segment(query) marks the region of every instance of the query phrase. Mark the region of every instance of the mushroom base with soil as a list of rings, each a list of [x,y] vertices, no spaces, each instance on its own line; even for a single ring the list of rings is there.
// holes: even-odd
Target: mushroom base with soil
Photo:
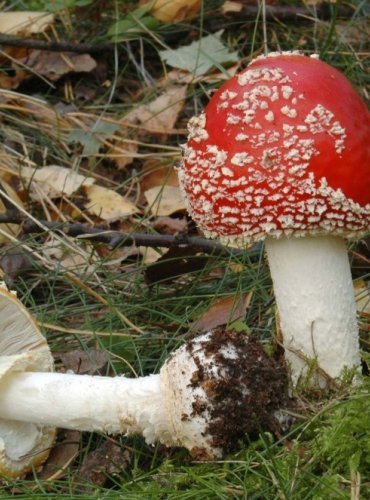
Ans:
[[[20,476],[31,468],[36,455],[42,451],[39,446],[35,448],[36,434],[46,429],[60,427],[84,431],[97,431],[111,433],[141,433],[148,443],[160,442],[168,446],[181,446],[187,448],[196,459],[218,458],[236,446],[245,433],[256,433],[262,430],[277,431],[279,427],[277,411],[285,407],[287,402],[287,376],[285,368],[266,354],[259,342],[242,334],[218,329],[191,340],[172,354],[158,374],[135,379],[41,372],[37,370],[38,352],[3,357],[2,361],[6,366],[0,380],[0,443],[6,456],[11,458],[13,465],[22,460],[25,455],[31,455],[28,464],[14,474]],[[8,470],[3,471],[4,475],[10,475]]]

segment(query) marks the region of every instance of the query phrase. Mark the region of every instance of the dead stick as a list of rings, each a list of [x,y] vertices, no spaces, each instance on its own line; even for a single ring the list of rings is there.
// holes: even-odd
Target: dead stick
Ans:
[[[90,227],[80,223],[66,222],[59,222],[42,220],[36,221],[27,219],[19,212],[13,210],[0,214],[0,223],[22,224],[23,230],[26,234],[33,233],[45,234],[45,229],[54,232],[58,232],[71,237],[107,244],[112,248],[135,245],[149,247],[163,247],[167,248],[183,246],[190,246],[197,249],[205,253],[220,256],[243,256],[243,251],[232,248],[228,248],[215,241],[210,240],[203,238],[181,234],[175,236],[171,235],[138,233],[125,233],[97,227]]]
[[[116,46],[116,42],[110,42],[96,43],[49,41],[26,38],[22,38],[12,35],[0,34],[0,45],[11,47],[18,47],[41,50],[59,52],[90,53],[99,53],[112,50]],[[266,5],[266,19],[273,19],[291,21],[304,21],[313,16],[313,12],[309,8],[284,5]],[[241,12],[227,14],[240,16],[241,14],[246,17],[255,18],[259,12],[258,6],[252,5],[243,5]],[[317,7],[316,14],[319,18],[324,19],[330,18],[331,14],[329,7],[323,3]],[[342,17],[351,17],[354,13],[354,9],[344,6],[339,6],[338,15]],[[166,39],[166,33],[162,34]]]
[[[116,44],[112,43],[91,44],[89,43],[74,43],[54,41],[48,41],[18,37],[11,35],[0,34],[0,45],[11,47],[16,47],[49,51],[58,52],[71,52],[83,54],[84,53],[97,53],[112,50]]]

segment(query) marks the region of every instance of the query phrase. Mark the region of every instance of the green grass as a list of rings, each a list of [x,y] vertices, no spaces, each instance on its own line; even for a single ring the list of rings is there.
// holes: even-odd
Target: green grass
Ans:
[[[370,378],[363,377],[361,385],[321,396],[311,393],[301,394],[293,427],[278,441],[265,433],[254,441],[240,443],[240,450],[220,461],[205,463],[194,462],[184,450],[167,450],[160,446],[150,447],[139,437],[118,436],[114,440],[130,454],[130,463],[108,478],[104,486],[93,484],[80,477],[80,468],[87,455],[104,441],[105,437],[85,434],[81,436],[79,455],[58,480],[42,481],[35,475],[19,481],[5,479],[0,489],[0,498],[47,499],[51,498],[148,499],[261,499],[318,500],[370,498]],[[20,298],[41,322],[56,326],[44,330],[53,352],[57,353],[93,347],[106,350],[109,355],[109,370],[124,375],[156,373],[169,354],[188,338],[191,323],[217,299],[234,294],[252,292],[252,298],[244,320],[250,332],[257,334],[270,350],[274,345],[275,321],[270,277],[262,248],[256,248],[253,260],[247,250],[242,257],[222,258],[211,256],[203,269],[149,285],[145,279],[146,266],[139,257],[132,257],[118,265],[111,265],[109,253],[102,257],[97,247],[84,246],[81,242],[72,241],[73,249],[85,251],[92,263],[91,268],[75,283],[45,252],[46,234],[12,244],[22,250],[26,245],[43,256],[47,265],[37,264],[26,273],[21,270],[11,281]],[[146,30],[130,46],[136,60],[140,62],[140,51],[144,50],[144,62],[140,69],[127,56],[127,45],[123,42],[109,58],[109,66],[105,75],[113,85],[108,91],[90,77],[72,76],[72,87],[81,81],[99,89],[93,102],[75,101],[77,109],[116,118],[148,99],[153,90],[146,87],[144,79],[145,71],[155,80],[163,76],[165,70],[158,56],[163,44],[173,47],[188,43],[196,37],[225,28],[223,39],[232,51],[238,50],[245,66],[253,55],[263,51],[263,34],[260,20],[234,18],[227,25],[214,8],[219,2],[205,2],[200,15],[191,22],[161,26],[154,31]],[[352,17],[340,18],[336,4],[328,7],[331,13],[326,21],[310,19],[303,23],[269,20],[266,27],[269,50],[289,50],[298,48],[309,53],[317,50],[323,59],[343,71],[363,97],[367,97],[369,78],[363,22],[365,1],[354,1]],[[31,115],[26,120],[20,112],[0,108],[1,125],[0,134],[2,142],[37,164],[80,165],[82,171],[93,173],[112,171],[112,164],[103,158],[84,158],[80,147],[71,145],[69,153],[65,147],[66,137],[53,131],[40,130]],[[70,2],[62,20],[71,19],[72,34],[78,39],[105,41],[107,32],[114,21],[127,15],[137,2],[109,2],[98,26],[91,22],[88,13],[94,11],[94,2],[88,2],[85,14],[75,10],[77,2]],[[189,85],[186,104],[177,124],[178,129],[185,129],[187,120],[207,102],[206,93],[220,84],[202,82]],[[143,151],[151,158],[165,157],[174,163],[179,159],[178,144],[184,142],[185,135],[167,136],[165,144],[145,136]],[[141,173],[142,161],[136,158],[134,166],[108,177],[109,185],[119,187],[124,194]],[[20,93],[37,93],[53,104],[63,101],[63,84],[58,84],[54,89],[39,83],[21,87]],[[130,229],[142,231],[150,226],[152,219],[138,216]],[[27,208],[36,217],[44,218],[45,214],[40,206],[26,200]],[[362,336],[363,353],[369,362],[369,333],[364,329]],[[7,2],[8,10],[30,8],[29,2]],[[56,25],[61,39],[71,37],[60,19]],[[369,268],[366,264],[355,272],[366,281],[370,278]],[[53,1],[35,2],[31,7],[53,9]],[[105,306],[91,291],[108,301]],[[8,247],[0,247],[0,257],[8,251]],[[242,265],[242,272],[235,272],[234,264]],[[73,201],[79,205],[83,200],[76,196]],[[69,333],[73,329],[84,333]]]

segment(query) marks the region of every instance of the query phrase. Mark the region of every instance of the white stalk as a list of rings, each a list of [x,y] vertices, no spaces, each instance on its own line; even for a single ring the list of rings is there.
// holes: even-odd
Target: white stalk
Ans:
[[[98,431],[110,433],[122,433],[129,432],[142,433],[151,443],[163,434],[166,423],[165,411],[159,375],[152,375],[135,379],[120,377],[106,377],[44,372],[31,372],[19,373],[15,372],[8,375],[0,382],[0,418],[83,431]]]
[[[326,375],[333,379],[340,376],[344,368],[360,367],[358,326],[356,319],[356,308],[352,280],[345,242],[340,237],[317,237],[266,239],[266,247],[280,320],[286,357],[291,369],[293,383],[297,383],[300,376],[308,373],[311,360],[315,360],[322,373],[317,375],[315,382],[322,386],[326,384]]]
[[[18,463],[24,455],[34,449],[36,439],[40,429],[54,427],[66,428],[83,431],[98,431],[110,433],[140,433],[149,444],[158,441],[169,446],[182,446],[188,449],[195,458],[220,458],[224,451],[235,445],[247,430],[260,429],[259,417],[265,428],[274,427],[275,412],[286,402],[286,371],[267,356],[262,347],[248,337],[219,329],[197,337],[175,351],[162,367],[159,374],[134,379],[79,375],[37,371],[37,358],[31,353],[4,357],[2,375],[0,379],[0,467],[2,445],[13,463]],[[264,388],[260,397],[261,383]]]

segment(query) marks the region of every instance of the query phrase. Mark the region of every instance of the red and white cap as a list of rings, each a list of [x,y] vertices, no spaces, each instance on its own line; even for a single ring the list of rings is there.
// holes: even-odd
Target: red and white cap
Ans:
[[[183,162],[179,170],[180,184],[187,201],[189,213],[207,237],[217,237],[226,243],[244,243],[263,239],[267,236],[278,237],[285,235],[303,236],[307,234],[357,236],[370,230],[370,113],[347,79],[337,70],[314,57],[307,57],[295,52],[273,53],[256,59],[243,71],[224,84],[214,95],[201,115],[190,120],[188,141],[184,148]]]

